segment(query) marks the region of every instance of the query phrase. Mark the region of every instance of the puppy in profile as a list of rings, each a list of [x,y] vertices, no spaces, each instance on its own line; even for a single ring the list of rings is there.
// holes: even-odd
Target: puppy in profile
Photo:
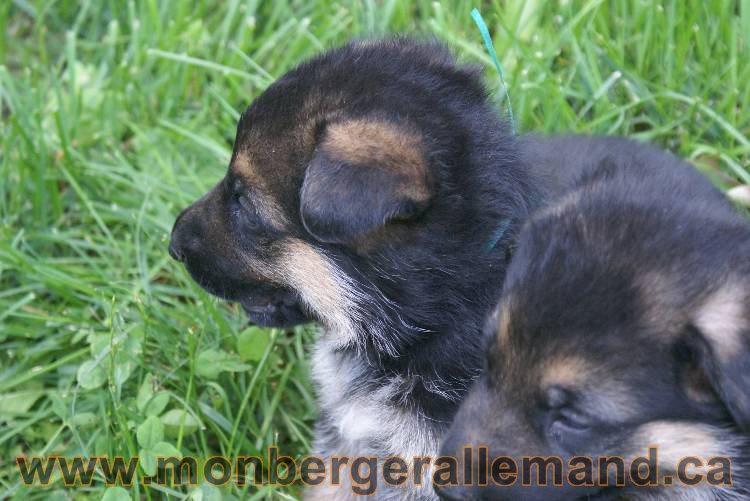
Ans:
[[[679,159],[647,146],[619,139],[601,140],[575,139],[563,145],[548,141],[534,151],[543,157],[553,151],[580,166],[580,174],[560,201],[537,212],[521,229],[514,258],[508,270],[497,320],[492,325],[485,371],[465,399],[445,439],[441,455],[461,457],[464,446],[487,446],[489,459],[508,456],[522,466],[522,456],[557,457],[566,468],[573,456],[624,458],[625,464],[655,448],[659,485],[637,486],[628,470],[620,480],[605,472],[606,487],[594,475],[594,485],[575,485],[564,474],[560,486],[531,479],[504,486],[491,474],[484,485],[439,487],[443,499],[555,499],[735,500],[750,499],[750,224],[703,177]],[[721,456],[731,461],[731,477],[689,486],[677,479],[682,459],[696,457],[704,462]],[[691,465],[687,476],[708,472]]]
[[[212,190],[181,213],[174,226],[169,249],[201,286],[219,297],[240,303],[252,321],[260,325],[283,327],[313,321],[322,327],[312,357],[312,370],[321,403],[313,453],[322,456],[399,456],[410,461],[413,456],[436,456],[441,438],[465,391],[481,369],[483,320],[497,302],[515,233],[539,199],[532,173],[525,167],[519,145],[489,101],[476,69],[459,65],[442,45],[398,39],[373,42],[354,42],[311,59],[280,78],[252,103],[240,119],[228,173]],[[412,499],[435,498],[428,480],[420,486],[378,487],[377,498]],[[352,497],[345,470],[340,487],[328,485],[308,489],[308,497]]]

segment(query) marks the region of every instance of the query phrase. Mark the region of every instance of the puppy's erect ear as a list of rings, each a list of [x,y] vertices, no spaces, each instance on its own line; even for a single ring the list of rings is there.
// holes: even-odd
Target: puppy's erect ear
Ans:
[[[744,430],[750,430],[750,281],[729,280],[717,290],[710,294],[693,316],[692,323],[697,333],[703,367],[713,388],[731,414],[735,422]]]
[[[381,120],[354,119],[328,125],[306,170],[300,198],[301,220],[309,233],[321,242],[347,244],[393,220],[405,220],[420,214],[428,205],[431,193],[424,138],[412,129]]]

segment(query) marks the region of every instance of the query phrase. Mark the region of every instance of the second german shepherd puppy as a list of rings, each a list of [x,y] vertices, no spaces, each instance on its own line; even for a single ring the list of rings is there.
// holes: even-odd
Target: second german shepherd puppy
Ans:
[[[463,457],[464,446],[487,446],[485,481],[474,463],[474,484],[440,488],[445,499],[670,499],[691,500],[748,499],[750,495],[750,320],[750,224],[734,210],[719,191],[687,164],[652,147],[618,139],[580,139],[566,142],[547,141],[534,150],[542,158],[557,155],[580,166],[582,174],[560,201],[537,213],[522,227],[513,261],[509,267],[497,322],[492,325],[486,370],[462,404],[443,446],[442,455]],[[645,485],[637,471],[626,469],[621,475],[612,471],[577,478],[549,473],[552,479],[522,478],[524,461],[532,456],[543,458],[545,467],[559,463],[566,473],[585,458],[620,457],[628,469],[634,457],[649,455],[653,448],[653,480]],[[519,469],[517,480],[509,482],[507,460],[502,475],[493,459],[512,458]],[[696,459],[705,465],[732,465],[722,476],[697,467]]]

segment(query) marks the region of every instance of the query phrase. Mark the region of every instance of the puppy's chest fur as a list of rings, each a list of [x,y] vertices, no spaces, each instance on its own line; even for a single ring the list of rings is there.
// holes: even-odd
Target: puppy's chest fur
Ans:
[[[332,456],[377,456],[381,462],[388,457],[397,456],[403,459],[410,465],[415,456],[438,457],[439,441],[447,425],[429,418],[419,411],[410,401],[409,394],[417,382],[418,376],[410,377],[395,375],[383,378],[356,352],[338,350],[323,334],[317,344],[312,359],[312,376],[317,384],[321,416],[317,424],[316,434],[315,453],[325,458]],[[411,476],[404,486],[389,489],[384,484],[378,491],[378,499],[436,499],[431,487],[430,471],[425,467],[423,486],[415,486]],[[350,488],[342,483],[341,489]]]

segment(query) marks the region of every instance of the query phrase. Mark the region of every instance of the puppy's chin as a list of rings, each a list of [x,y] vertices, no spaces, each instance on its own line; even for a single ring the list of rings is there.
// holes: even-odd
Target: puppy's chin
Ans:
[[[235,281],[227,277],[218,277],[195,270],[188,265],[188,270],[195,281],[205,290],[211,294],[224,300],[239,302],[245,311],[250,321],[258,326],[285,328],[315,321],[302,306],[296,294],[287,289],[264,283],[258,282],[251,283]]]
[[[251,322],[259,326],[284,328],[314,321],[306,313],[293,293],[280,289],[269,293],[249,295],[239,301]]]

